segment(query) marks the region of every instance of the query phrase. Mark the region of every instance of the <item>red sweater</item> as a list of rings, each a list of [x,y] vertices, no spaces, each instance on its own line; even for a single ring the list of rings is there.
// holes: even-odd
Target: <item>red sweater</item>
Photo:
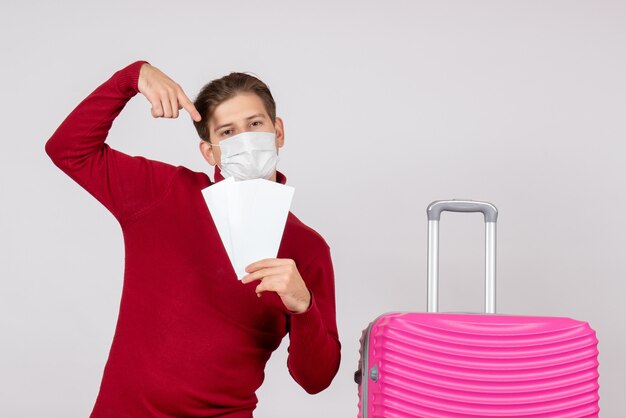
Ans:
[[[125,269],[118,321],[91,418],[209,417],[250,418],[257,402],[255,391],[263,384],[265,363],[286,334],[290,335],[288,369],[295,381],[311,394],[327,388],[339,368],[340,350],[335,317],[334,277],[329,248],[322,237],[290,213],[277,257],[294,259],[313,297],[310,308],[304,313],[292,314],[285,308],[277,294],[268,292],[258,299],[254,290],[258,283],[243,284],[237,279],[205,202],[201,190],[213,184],[207,174],[139,156],[130,156],[110,147],[105,140],[114,120],[126,104],[138,91],[137,82],[142,61],[138,61],[115,73],[75,108],[46,143],[45,150],[56,165],[103,204],[117,219],[122,229],[125,248]]]

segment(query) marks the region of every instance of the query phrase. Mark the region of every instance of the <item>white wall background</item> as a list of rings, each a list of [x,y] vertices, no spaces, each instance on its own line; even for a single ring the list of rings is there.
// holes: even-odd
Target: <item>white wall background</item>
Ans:
[[[568,316],[589,321],[600,339],[602,417],[624,417],[626,261],[626,206],[624,142],[626,135],[626,1],[346,1],[342,2],[236,1],[45,1],[3,2],[0,11],[1,80],[0,221],[0,412],[3,417],[87,417],[93,406],[114,330],[123,278],[123,240],[118,224],[106,209],[53,165],[44,152],[44,143],[74,106],[115,71],[137,59],[146,59],[177,80],[192,98],[205,82],[234,70],[255,72],[270,85],[286,124],[287,140],[280,168],[297,189],[293,211],[323,235],[332,247],[336,273],[338,321],[343,350],[343,364],[332,386],[320,395],[308,396],[286,373],[286,344],[271,358],[256,417],[356,417],[356,386],[352,381],[361,330],[382,311],[425,310],[426,204],[440,198],[467,197],[491,201],[500,208],[498,304],[500,313]],[[188,118],[152,120],[148,103],[140,94],[131,101],[111,130],[109,144],[125,152],[187,166],[197,171],[210,170],[198,152],[196,134]],[[479,215],[445,214],[442,219],[442,309],[460,311],[481,309],[482,223]]]

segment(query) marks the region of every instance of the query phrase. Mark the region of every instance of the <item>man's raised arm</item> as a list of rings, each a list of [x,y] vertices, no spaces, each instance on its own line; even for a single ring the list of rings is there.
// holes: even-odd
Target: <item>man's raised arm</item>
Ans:
[[[176,171],[175,166],[138,156],[130,156],[111,148],[105,141],[114,120],[132,97],[141,92],[151,103],[153,117],[176,118],[179,110],[185,108],[194,120],[199,121],[201,117],[180,86],[159,70],[145,61],[137,61],[118,71],[108,80],[97,88],[74,109],[57,129],[45,145],[46,152],[56,165],[103,204],[121,223],[131,218],[164,194]]]

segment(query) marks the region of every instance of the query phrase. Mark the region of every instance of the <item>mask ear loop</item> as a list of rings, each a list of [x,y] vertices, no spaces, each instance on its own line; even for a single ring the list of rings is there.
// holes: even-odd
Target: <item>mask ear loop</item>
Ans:
[[[211,147],[216,146],[220,147],[220,145],[218,144],[211,143],[210,140],[208,142]],[[216,161],[216,165],[221,171],[221,168],[217,163]]]

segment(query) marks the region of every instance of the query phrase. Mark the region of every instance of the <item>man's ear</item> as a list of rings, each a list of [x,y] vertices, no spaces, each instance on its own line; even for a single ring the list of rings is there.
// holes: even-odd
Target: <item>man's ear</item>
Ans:
[[[281,148],[284,144],[284,125],[283,121],[280,117],[276,117],[275,123],[276,137],[276,144],[277,148]]]
[[[209,143],[207,141],[201,140],[199,145],[200,151],[204,158],[211,166],[215,166],[216,163],[214,153],[213,155],[213,150]]]

